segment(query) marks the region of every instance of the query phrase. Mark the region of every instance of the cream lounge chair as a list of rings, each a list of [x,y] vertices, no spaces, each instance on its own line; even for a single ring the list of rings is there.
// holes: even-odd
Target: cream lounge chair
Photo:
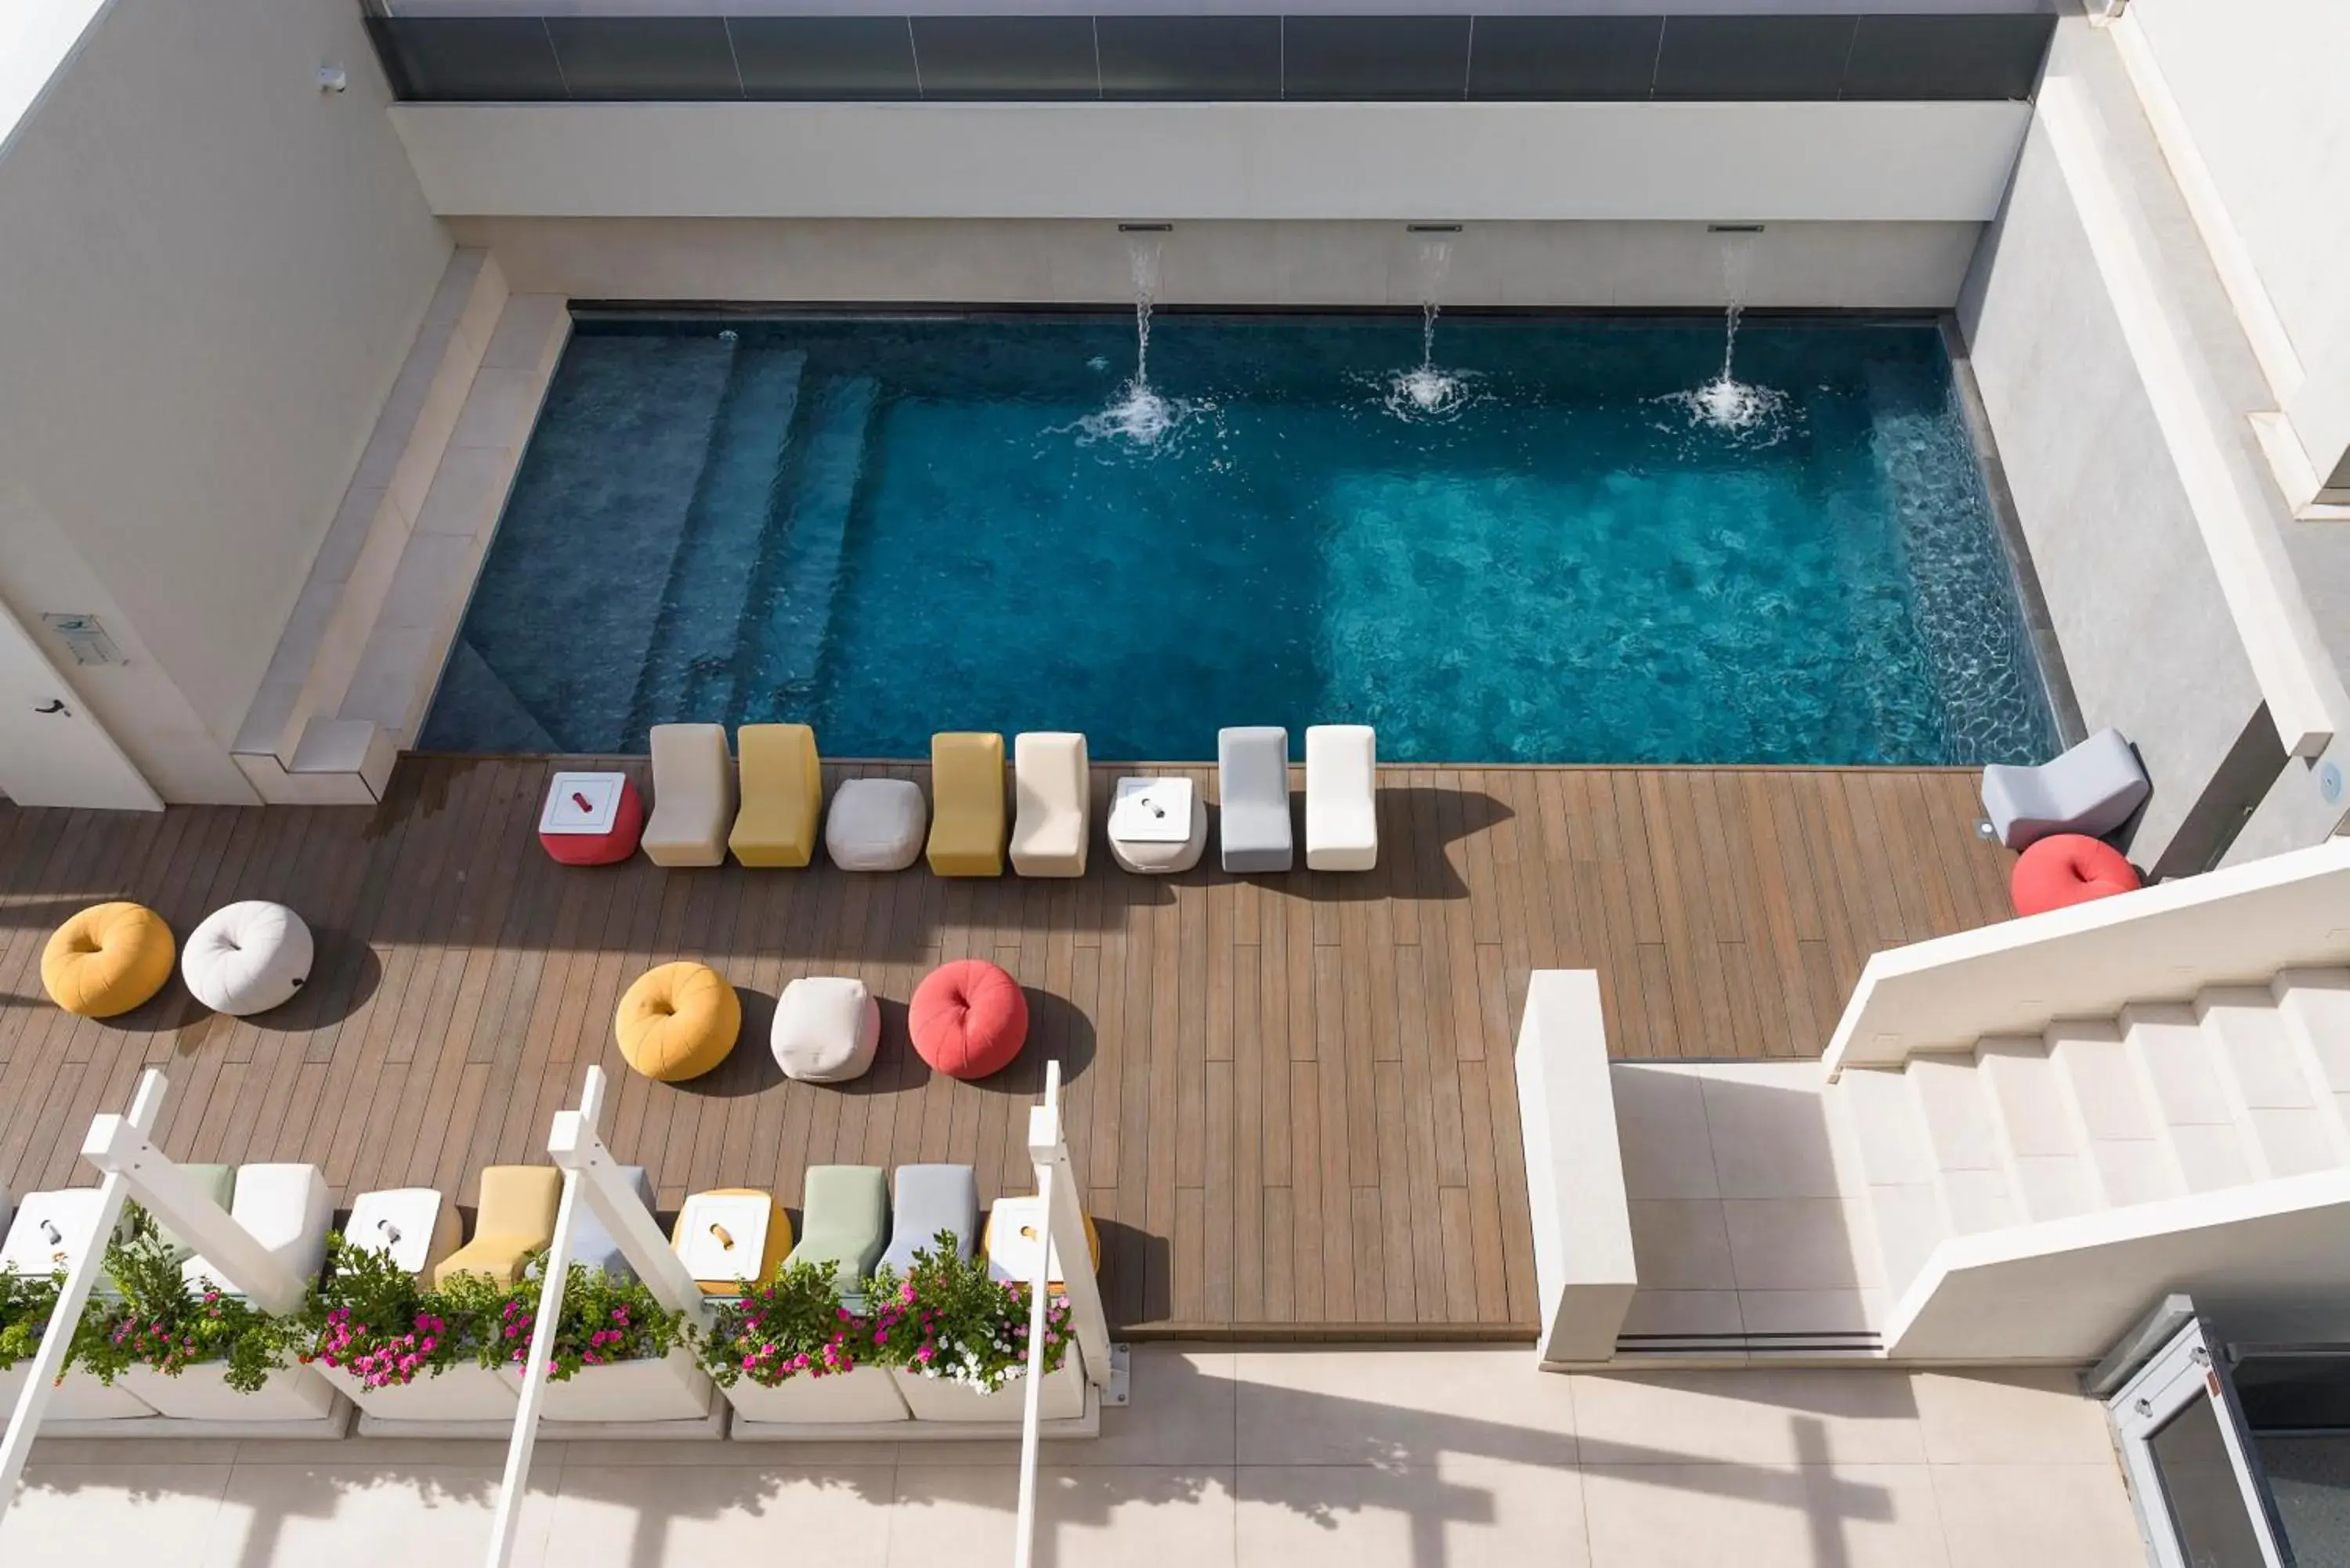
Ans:
[[[1306,864],[1310,869],[1330,871],[1368,871],[1376,867],[1378,846],[1376,810],[1376,741],[1373,728],[1361,725],[1316,725],[1305,730],[1306,805],[1305,810]]]
[[[1014,752],[1015,816],[1009,854],[1016,874],[1031,877],[1079,877],[1085,875],[1089,835],[1089,775],[1087,743],[1084,735],[1071,732],[1024,732],[1016,737]]]
[[[1003,748],[1002,735],[991,732],[942,732],[933,736],[931,759],[932,821],[927,853],[931,872],[941,877],[998,877],[1003,872],[1004,839]]]
[[[728,835],[735,815],[736,784],[723,726],[716,724],[666,724],[652,726],[650,739],[654,805],[641,838],[641,848],[653,864],[673,867],[718,866],[726,858]]]
[[[823,794],[820,762],[813,729],[802,723],[742,725],[737,733],[742,800],[728,842],[735,859],[746,867],[804,867],[810,864],[815,850]]]

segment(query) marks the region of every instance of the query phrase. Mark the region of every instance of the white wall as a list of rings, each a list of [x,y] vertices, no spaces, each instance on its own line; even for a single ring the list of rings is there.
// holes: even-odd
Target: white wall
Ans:
[[[490,249],[515,290],[594,299],[910,303],[1121,303],[1132,297],[1132,246],[1113,223],[1100,220],[609,219],[452,219],[463,243]],[[1590,222],[1469,223],[1451,239],[1441,297],[1446,306],[1679,306],[1727,303],[1726,241],[1700,223]],[[1394,221],[1184,222],[1162,240],[1157,299],[1170,305],[1417,306],[1427,286],[1422,239]],[[1772,223],[1761,235],[1741,236],[1741,299],[1753,306],[1949,308],[1957,297],[1981,225],[1957,223]]]
[[[1531,974],[1514,1062],[1541,1320],[1537,1356],[1545,1365],[1610,1360],[1638,1282],[1597,975],[1594,971],[1542,970]]]
[[[445,215],[646,217],[1848,220],[1985,221],[1995,210],[2031,108],[2020,103],[1643,103],[406,104],[392,111],[434,210]]]
[[[0,593],[29,625],[48,611],[99,612],[132,658],[120,670],[71,672],[91,707],[159,790],[171,799],[250,799],[226,753],[450,248],[383,117],[390,98],[349,0],[114,0],[0,152],[0,472],[9,483],[0,500]],[[349,91],[323,95],[313,78],[327,60],[348,68]]]

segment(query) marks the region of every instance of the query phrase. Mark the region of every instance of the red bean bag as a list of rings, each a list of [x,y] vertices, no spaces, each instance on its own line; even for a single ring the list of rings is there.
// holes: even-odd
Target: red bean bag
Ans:
[[[2078,835],[2059,835],[2037,840],[2024,850],[2012,869],[2011,883],[2012,901],[2018,916],[2028,916],[2137,889],[2142,885],[2139,877],[2120,852],[2095,838]]]
[[[910,1033],[916,1051],[933,1069],[964,1080],[983,1078],[1009,1065],[1021,1053],[1028,1023],[1028,1008],[1023,989],[1004,970],[983,960],[963,960],[948,962],[925,978],[916,989],[910,1006]]]

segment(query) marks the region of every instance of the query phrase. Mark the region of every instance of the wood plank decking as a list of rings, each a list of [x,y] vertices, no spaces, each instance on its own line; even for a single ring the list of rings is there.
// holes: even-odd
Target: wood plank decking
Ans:
[[[1615,1051],[1627,1056],[1815,1056],[1868,952],[2002,918],[2006,856],[1974,838],[1974,776],[1956,771],[1565,768],[1384,769],[1378,870],[1232,879],[1206,864],[1173,880],[1123,875],[1098,844],[1082,881],[941,881],[928,875],[554,867],[533,836],[549,761],[408,758],[379,808],[184,808],[152,816],[0,806],[0,1185],[17,1192],[93,1180],[76,1152],[92,1113],[123,1106],[142,1064],[172,1075],[159,1141],[180,1159],[318,1161],[343,1201],[375,1186],[433,1184],[471,1203],[481,1166],[542,1159],[547,1124],[594,1061],[615,1075],[608,1143],[651,1170],[664,1210],[702,1187],[757,1185],[794,1206],[808,1163],[974,1162],[986,1199],[1030,1188],[1021,1137],[1048,1054],[1064,1061],[1074,1157],[1104,1236],[1111,1314],[1130,1330],[1388,1339],[1532,1334],[1535,1306],[1511,1050],[1530,968],[1596,968]],[[180,933],[231,898],[271,897],[301,909],[321,940],[311,985],[281,1012],[244,1023],[204,1015],[177,983],[132,1015],[90,1023],[49,1007],[37,981],[40,946],[72,909],[113,896],[153,904]],[[743,1044],[709,1079],[669,1088],[627,1072],[610,1040],[617,995],[641,969],[679,955],[707,959],[745,993]],[[964,954],[993,958],[1032,989],[1032,1045],[1014,1070],[978,1085],[931,1075],[904,1044],[904,1001],[931,965]],[[806,972],[859,973],[885,998],[885,1048],[868,1079],[837,1090],[784,1082],[764,1045],[775,995]],[[921,777],[920,766],[854,765],[827,772]]]

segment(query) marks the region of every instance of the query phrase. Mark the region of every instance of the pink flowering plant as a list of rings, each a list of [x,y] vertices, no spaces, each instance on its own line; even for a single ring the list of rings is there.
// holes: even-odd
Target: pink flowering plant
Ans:
[[[792,1379],[844,1374],[878,1359],[873,1322],[844,1304],[833,1267],[804,1262],[777,1271],[765,1282],[749,1286],[739,1299],[715,1303],[712,1329],[692,1335],[698,1358],[714,1382],[728,1387],[745,1378],[763,1387],[774,1387]]]
[[[5,1371],[36,1355],[63,1284],[63,1271],[38,1274],[20,1272],[13,1269],[0,1269],[0,1371]]]
[[[300,1315],[276,1319],[207,1278],[192,1284],[183,1280],[180,1258],[142,1213],[135,1218],[130,1237],[109,1243],[104,1264],[119,1293],[115,1298],[91,1301],[78,1329],[71,1360],[109,1386],[129,1366],[144,1366],[172,1377],[193,1366],[218,1365],[226,1386],[240,1392],[255,1392],[305,1345],[305,1324]]]
[[[665,1309],[647,1287],[632,1277],[612,1274],[573,1261],[567,1267],[562,1313],[549,1369],[549,1382],[569,1381],[585,1367],[662,1357],[685,1340],[684,1314]],[[502,1293],[480,1355],[484,1366],[509,1366],[518,1370],[527,1362],[543,1287],[535,1262],[525,1268],[523,1282]]]
[[[328,1237],[329,1273],[313,1291],[305,1320],[312,1336],[300,1356],[349,1375],[369,1389],[403,1386],[423,1376],[437,1376],[461,1362],[477,1362],[484,1331],[504,1294],[503,1287],[484,1276],[460,1273],[442,1288],[427,1288],[383,1251],[355,1246],[338,1234]]]
[[[941,1232],[934,1250],[921,1251],[902,1280],[885,1270],[870,1285],[868,1295],[878,1353],[884,1361],[922,1376],[958,1383],[983,1395],[996,1392],[1026,1375],[1033,1294],[1030,1283],[993,1280],[984,1258],[962,1258],[951,1233]],[[1045,1370],[1056,1371],[1066,1359],[1069,1335],[1067,1301],[1057,1294],[1047,1301]]]

